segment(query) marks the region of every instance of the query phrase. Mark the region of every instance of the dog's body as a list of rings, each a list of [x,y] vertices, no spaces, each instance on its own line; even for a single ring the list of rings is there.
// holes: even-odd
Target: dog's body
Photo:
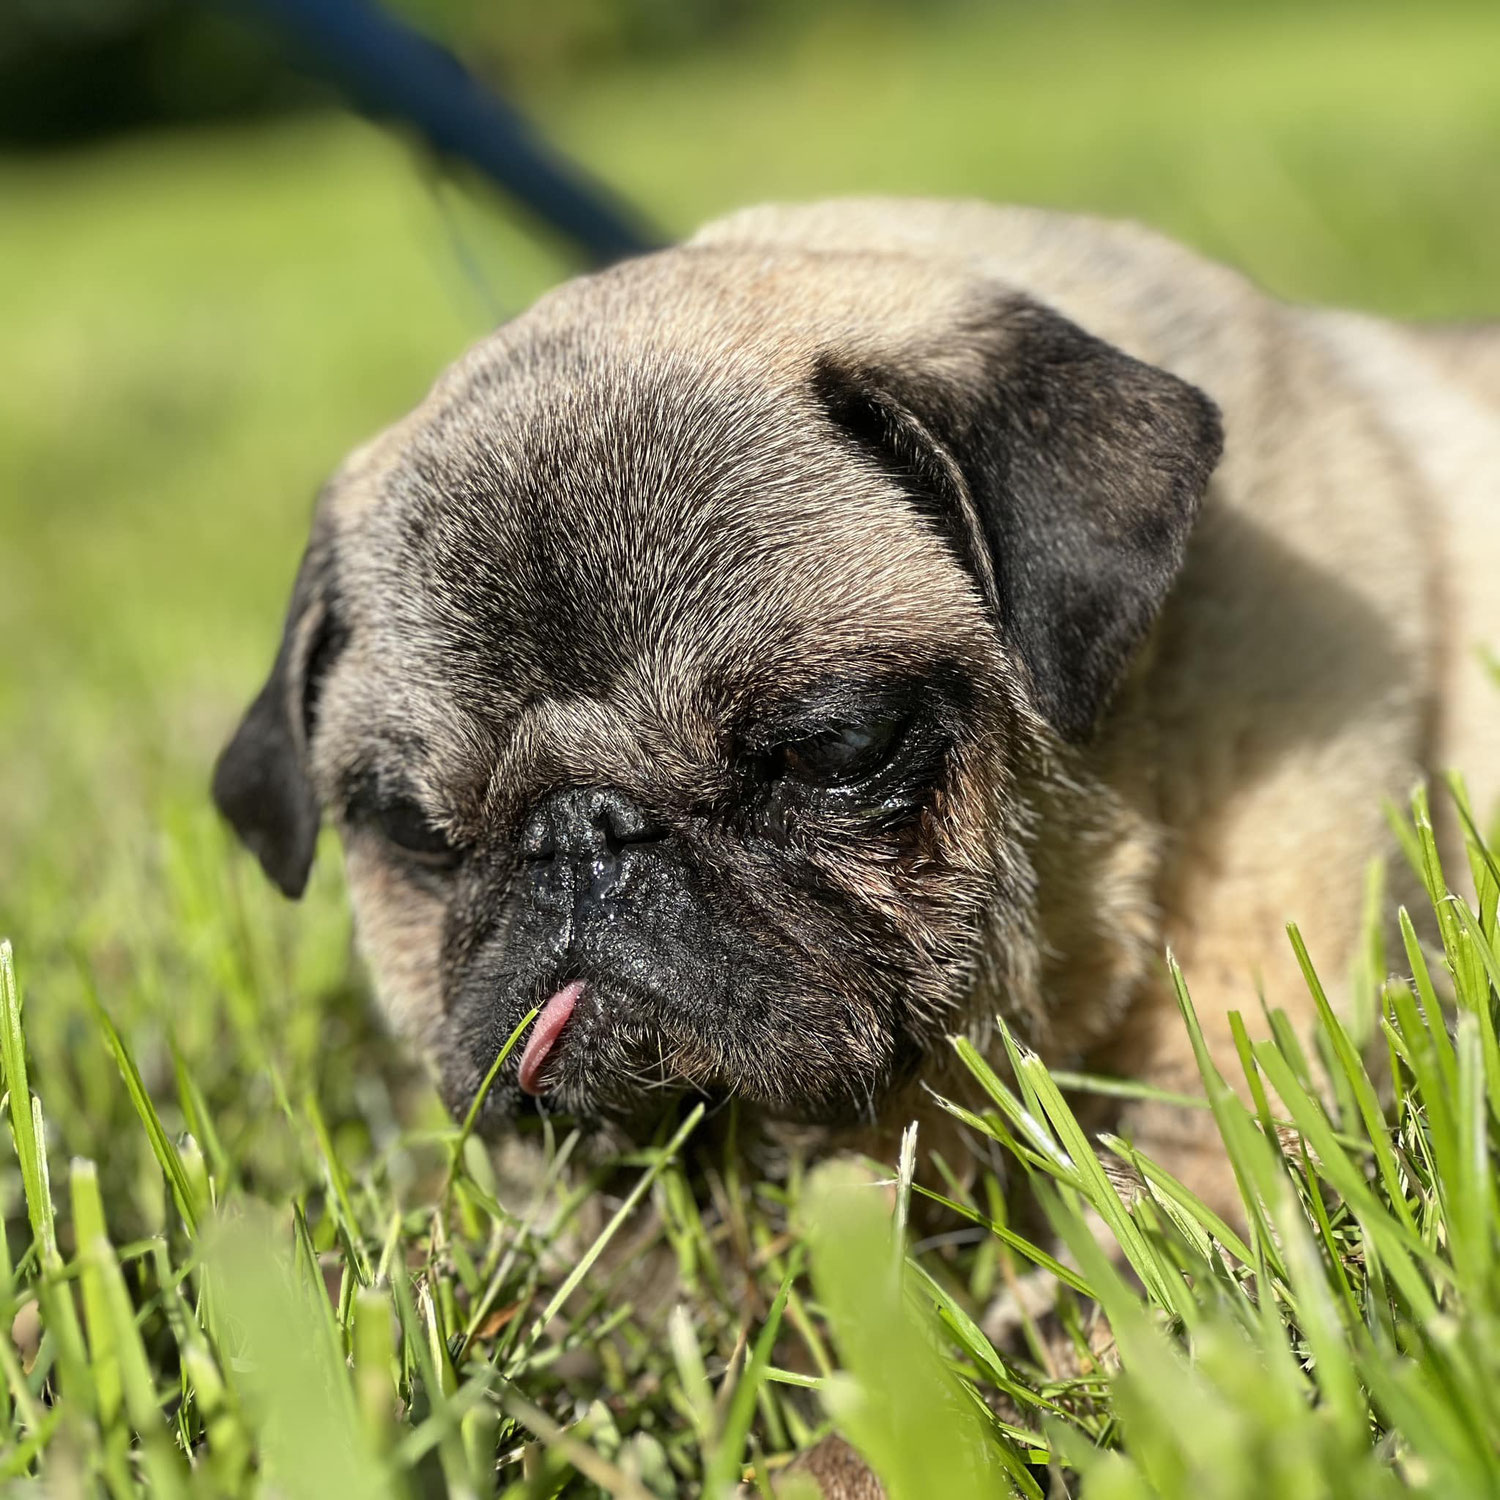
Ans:
[[[870,201],[744,211],[703,229],[692,244],[913,257],[913,268],[955,260],[1001,285],[1019,288],[1109,342],[1204,389],[1223,412],[1226,445],[1195,526],[1185,563],[1156,627],[1086,757],[1087,772],[1119,798],[1092,882],[1079,889],[1077,848],[1056,847],[1040,884],[1050,971],[1042,980],[1048,1060],[1197,1092],[1197,1073],[1158,959],[1168,946],[1182,963],[1208,1035],[1234,1078],[1227,1012],[1255,1013],[1258,993],[1306,1018],[1311,1004],[1284,929],[1294,919],[1335,990],[1348,974],[1360,936],[1361,886],[1370,860],[1391,850],[1382,804],[1443,769],[1460,768],[1482,816],[1500,795],[1500,694],[1480,651],[1500,649],[1500,328],[1430,329],[1273,301],[1240,276],[1136,225],[985,205]],[[1201,1160],[1197,1122],[1149,1108],[1126,1125],[1215,1198],[1226,1188],[1213,1142]],[[1463,880],[1457,830],[1436,798],[1452,879]],[[1102,910],[1108,933],[1079,933]]]
[[[1297,1015],[1310,1006],[1283,930],[1295,919],[1325,977],[1342,979],[1357,950],[1366,865],[1390,846],[1381,803],[1450,764],[1463,768],[1481,809],[1500,791],[1500,701],[1476,653],[1500,637],[1500,331],[1426,331],[1274,303],[1237,275],[1133,226],[976,205],[870,202],[749,210],[708,227],[686,246],[566,285],[455,365],[417,412],[349,460],[323,499],[274,677],[220,765],[219,801],[286,890],[304,880],[321,807],[341,822],[362,941],[395,1022],[438,1057],[451,1100],[464,1102],[525,1007],[545,1001],[540,1041],[497,1093],[502,1114],[538,1095],[572,1111],[633,1120],[661,1088],[740,1094],[766,1114],[838,1128],[906,1118],[912,1081],[940,1074],[951,1030],[987,1040],[1000,1013],[1052,1062],[1193,1091],[1196,1078],[1161,959],[1169,945],[1181,962],[1211,1043],[1230,1061],[1229,1010],[1256,1011],[1256,988]],[[1125,1131],[1212,1198],[1226,1181],[1199,1117],[1151,1107],[1125,1117]]]
[[[1056,850],[1058,898],[1047,930],[1053,970],[1042,983],[1052,1034],[1041,1048],[1053,1061],[1196,1092],[1196,1071],[1157,957],[1169,946],[1182,964],[1211,1041],[1229,1048],[1228,1011],[1256,1012],[1258,990],[1297,1016],[1311,1009],[1284,927],[1294,919],[1335,989],[1348,974],[1360,933],[1361,885],[1370,859],[1389,850],[1383,803],[1447,767],[1463,770],[1476,808],[1490,811],[1500,790],[1500,695],[1480,652],[1500,646],[1500,328],[1428,329],[1273,301],[1240,276],[1134,225],[989,206],[868,201],[746,211],[703,230],[694,244],[909,254],[919,263],[957,259],[1000,284],[1018,287],[1104,339],[1206,390],[1223,412],[1226,446],[1196,522],[1186,561],[1150,640],[1086,756],[1088,771],[1122,800],[1099,879],[1081,898],[1106,912],[1115,954],[1080,964],[1075,850]],[[1133,1125],[1160,1152],[1151,1125],[1180,1144],[1164,1152],[1213,1195],[1218,1161],[1194,1162],[1193,1122],[1154,1110]],[[1438,806],[1453,879],[1464,869],[1455,829]]]

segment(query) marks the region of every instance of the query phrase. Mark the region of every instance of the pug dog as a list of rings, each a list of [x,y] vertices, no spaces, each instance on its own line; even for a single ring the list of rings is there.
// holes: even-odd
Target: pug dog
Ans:
[[[736,1099],[757,1117],[835,1138],[909,1118],[921,1083],[949,1084],[952,1033],[993,1047],[998,1016],[1051,1064],[1197,1092],[1197,1074],[1162,958],[1169,947],[1183,966],[1210,1044],[1235,1073],[1228,1015],[1265,997],[1305,1020],[1312,1007],[1283,930],[1295,918],[1325,976],[1344,975],[1359,945],[1365,869],[1391,846],[1381,804],[1443,766],[1463,766],[1477,806],[1500,790],[1500,704],[1477,650],[1500,633],[1500,328],[1431,329],[1276,303],[1239,275],[1134,225],[969,203],[846,201],[742,211],[672,248],[566,283],[467,353],[414,412],[348,459],[320,496],[274,668],[216,768],[217,804],[284,893],[302,892],[325,814],[341,836],[359,940],[387,1015],[433,1060],[451,1108],[465,1110],[515,1025],[535,1006],[541,1014],[486,1098],[489,1123],[542,1109],[638,1131],[681,1095]],[[1232,1188],[1202,1114],[1150,1103],[1108,1121],[1213,1202]]]

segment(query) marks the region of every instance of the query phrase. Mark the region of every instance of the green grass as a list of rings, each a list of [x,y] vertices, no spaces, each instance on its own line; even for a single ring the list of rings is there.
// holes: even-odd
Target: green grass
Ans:
[[[206,805],[207,766],[268,661],[315,486],[346,449],[407,406],[452,354],[566,271],[562,259],[473,189],[434,182],[424,162],[368,125],[318,117],[0,164],[0,935],[13,938],[26,1007],[23,1049],[9,989],[1,1046],[16,1155],[0,1172],[8,1239],[1,1316],[39,1301],[43,1342],[0,1343],[0,1473],[77,1487],[245,1494],[265,1467],[279,1492],[321,1492],[328,1462],[371,1491],[549,1492],[684,1493],[807,1443],[837,1410],[917,1496],[926,1480],[900,1414],[947,1432],[942,1455],[1002,1469],[1023,1492],[1049,1453],[1100,1495],[1262,1494],[1378,1494],[1394,1479],[1439,1495],[1494,1493],[1495,1208],[1494,911],[1446,904],[1436,989],[1457,991],[1452,1038],[1403,987],[1366,986],[1401,1085],[1392,1101],[1361,1080],[1331,1025],[1332,1112],[1324,1123],[1285,1047],[1253,1054],[1311,1149],[1288,1152],[1224,1096],[1220,1124],[1264,1210],[1243,1247],[1217,1248],[1168,1188],[1136,1207],[1134,1232],[1066,1141],[1067,1114],[1029,1061],[976,1129],[1015,1142],[1069,1238],[1081,1198],[1122,1233],[1145,1300],[1077,1246],[1080,1281],[1110,1309],[1125,1367],[1066,1380],[989,1349],[971,1320],[1027,1259],[984,1190],[957,1211],[977,1219],[974,1241],[925,1253],[904,1297],[890,1285],[884,1190],[745,1181],[731,1155],[688,1166],[664,1136],[631,1161],[568,1166],[551,1185],[518,1183],[443,1116],[421,1071],[378,1032],[354,964],[335,848],[325,848],[305,904],[288,908],[226,839]],[[690,60],[613,69],[534,100],[557,134],[673,230],[744,200],[862,190],[968,193],[1135,214],[1245,267],[1279,292],[1413,314],[1500,313],[1500,197],[1494,191],[1500,11],[1480,6],[1080,6],[859,10]],[[671,1258],[687,1315],[627,1304],[612,1277],[649,1240]],[[644,1200],[554,1316],[541,1316],[624,1198]],[[890,1363],[915,1373],[893,1407],[874,1376]],[[874,1305],[892,1338],[861,1341],[859,1310]],[[997,1399],[1003,1422],[963,1404],[974,1387]],[[1077,1290],[1056,1317],[1065,1333],[1083,1317]]]
[[[303,1174],[291,1201],[267,1206],[243,1154],[227,1151],[185,1065],[169,1098],[193,1131],[169,1133],[129,1049],[101,1011],[96,1041],[117,1066],[135,1115],[135,1148],[156,1167],[157,1227],[128,1239],[108,1217],[97,1163],[75,1156],[59,1216],[44,1089],[31,1069],[9,945],[0,946],[0,1052],[25,1218],[19,1255],[0,1264],[0,1307],[16,1321],[16,1346],[0,1340],[0,1406],[12,1429],[0,1472],[102,1487],[108,1494],[358,1496],[602,1493],[630,1500],[692,1492],[727,1500],[743,1480],[763,1492],[782,1461],[835,1423],[878,1469],[893,1500],[1082,1493],[1095,1497],[1483,1495],[1500,1492],[1500,1041],[1500,869],[1466,817],[1473,904],[1449,892],[1421,793],[1401,833],[1427,890],[1441,947],[1428,957],[1402,911],[1411,979],[1381,979],[1367,997],[1368,1036],[1339,1021],[1307,964],[1320,1015],[1309,1054],[1274,1011],[1267,1041],[1243,1040],[1239,1093],[1209,1059],[1182,975],[1172,970],[1212,1114],[1242,1192],[1243,1224],[1231,1226],[1123,1140],[1103,1139],[1135,1181],[1107,1174],[1046,1067],[1011,1039],[1005,1077],[962,1041],[955,1044],[991,1102],[982,1112],[947,1107],[1027,1178],[1071,1264],[1004,1224],[992,1180],[944,1194],[914,1180],[914,1130],[891,1177],[837,1162],[778,1183],[741,1180],[733,1149],[689,1155],[701,1105],[633,1156],[583,1168],[577,1135],[549,1142],[542,1174],[522,1191],[460,1122],[397,1131],[363,1156],[336,1147],[317,1099],[278,1099],[279,1121]],[[1037,1269],[1052,1280],[1047,1332],[1027,1310],[1024,1341],[995,1345],[979,1324],[995,1290]],[[980,1231],[912,1258],[902,1232],[915,1194]],[[651,1263],[676,1273],[664,1301],[640,1270]]]

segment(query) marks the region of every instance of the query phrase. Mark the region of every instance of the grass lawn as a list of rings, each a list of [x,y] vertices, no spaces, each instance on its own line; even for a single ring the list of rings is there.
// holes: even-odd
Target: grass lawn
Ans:
[[[924,1258],[959,1376],[1005,1404],[1007,1427],[968,1405],[883,1277],[886,1233],[838,1183],[742,1184],[730,1158],[688,1174],[666,1140],[570,1190],[562,1172],[532,1220],[370,1020],[331,847],[302,906],[283,904],[218,829],[205,795],[211,758],[269,662],[315,487],[346,449],[413,403],[444,361],[569,269],[530,229],[370,125],[319,116],[0,163],[0,936],[13,940],[52,1189],[43,1191],[13,1006],[0,1006],[0,1039],[19,1154],[0,1163],[9,1248],[0,1276],[7,1320],[23,1308],[16,1352],[0,1338],[0,1479],[44,1472],[56,1491],[248,1493],[264,1469],[279,1493],[721,1493],[757,1455],[789,1452],[828,1420],[815,1385],[838,1363],[861,1375],[898,1360],[908,1418],[825,1389],[849,1430],[898,1437],[887,1459],[898,1497],[963,1492],[964,1473],[911,1470],[911,1413],[1035,1491],[1048,1456],[1091,1474],[1089,1495],[1259,1494],[1267,1472],[1306,1478],[1277,1493],[1373,1495],[1397,1481],[1436,1494],[1500,1493],[1496,1203],[1489,1154],[1500,1104],[1493,1026],[1494,904],[1444,933],[1464,1015],[1453,1042],[1396,988],[1386,997],[1403,1096],[1389,1147],[1355,1073],[1344,1069],[1324,1144],[1283,1178],[1263,1135],[1225,1104],[1224,1130],[1278,1217],[1236,1255],[1211,1248],[1191,1207],[1161,1208],[1136,1266],[1147,1301],[1089,1271],[1141,1378],[1067,1385],[1001,1365],[966,1319],[1025,1257],[991,1232]],[[1412,315],[1500,314],[1500,10],[1492,5],[1086,5],[850,11],[722,53],[611,69],[531,101],[555,135],[673,232],[745,200],[856,191],[970,194],[1134,214],[1246,268],[1278,292]],[[653,1210],[620,1233],[656,1237],[675,1259],[690,1312],[663,1338],[609,1290],[610,1247],[593,1266],[576,1255],[633,1194]],[[975,1126],[1011,1140],[1032,1116],[1066,1137],[1066,1117],[1024,1066],[1029,1090]],[[1099,1185],[1075,1173],[1053,1203],[1063,1226]],[[857,1313],[884,1298],[889,1341],[862,1344]],[[256,1235],[297,1251],[296,1274],[270,1274]],[[1183,1301],[1170,1256],[1194,1270],[1202,1305]],[[214,1241],[216,1204],[244,1213],[237,1234]],[[1195,1340],[1191,1379],[1163,1321]],[[550,1423],[583,1421],[559,1446]]]

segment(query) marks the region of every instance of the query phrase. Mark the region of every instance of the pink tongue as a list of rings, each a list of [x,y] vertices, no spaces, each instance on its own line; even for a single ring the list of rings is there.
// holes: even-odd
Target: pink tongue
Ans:
[[[552,1050],[568,1021],[583,990],[583,981],[574,981],[553,995],[544,1005],[529,1034],[520,1063],[518,1081],[523,1091],[534,1096],[546,1092],[539,1082],[539,1076]]]

